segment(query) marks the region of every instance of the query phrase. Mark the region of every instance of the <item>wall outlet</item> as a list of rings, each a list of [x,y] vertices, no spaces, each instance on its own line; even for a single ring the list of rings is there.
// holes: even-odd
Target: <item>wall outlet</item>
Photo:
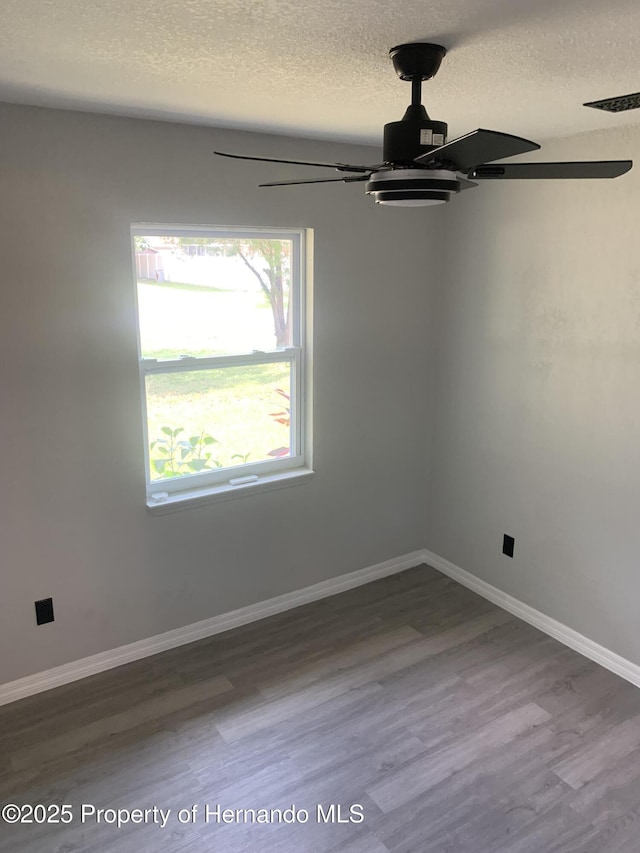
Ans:
[[[36,620],[36,624],[40,625],[55,621],[54,620],[53,603],[51,598],[47,598],[39,601],[35,601]]]
[[[513,558],[514,552],[515,541],[514,537],[504,534],[503,540],[503,544],[502,553],[508,557]]]

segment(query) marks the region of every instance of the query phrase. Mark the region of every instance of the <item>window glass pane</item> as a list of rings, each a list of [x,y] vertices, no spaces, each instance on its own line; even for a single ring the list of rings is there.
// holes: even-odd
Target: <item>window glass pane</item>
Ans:
[[[268,364],[146,375],[146,383],[150,469],[151,480],[157,480],[290,456],[291,436],[289,412],[291,389],[291,366],[289,361]]]
[[[138,286],[141,351],[143,358],[177,358],[182,355],[201,356],[272,350],[294,344],[292,331],[291,280],[292,241],[288,239],[164,236],[134,237],[136,269]]]

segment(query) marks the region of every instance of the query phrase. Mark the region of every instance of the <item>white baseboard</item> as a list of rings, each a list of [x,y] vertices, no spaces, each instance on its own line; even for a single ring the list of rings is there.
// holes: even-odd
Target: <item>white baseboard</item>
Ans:
[[[504,592],[432,552],[425,549],[422,553],[422,561],[435,568],[459,583],[562,643],[640,688],[640,666],[607,649],[585,636]]]
[[[426,563],[505,610],[640,688],[640,666],[607,649],[574,630],[504,592],[430,551],[424,549],[261,602],[180,628],[0,685],[0,706],[101,672],[241,626],[400,572],[422,563]]]
[[[217,634],[320,599],[326,598],[381,578],[395,574],[417,565],[424,561],[421,550],[395,559],[390,560],[298,590],[145,639],[0,685],[0,706],[125,664]]]

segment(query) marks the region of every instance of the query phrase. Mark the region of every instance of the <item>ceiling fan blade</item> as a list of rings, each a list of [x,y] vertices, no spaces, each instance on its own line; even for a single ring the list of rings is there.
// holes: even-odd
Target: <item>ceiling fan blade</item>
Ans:
[[[499,132],[483,129],[479,129],[453,140],[416,158],[415,162],[421,165],[429,163],[450,164],[458,171],[467,172],[478,165],[539,149],[539,145],[523,138]]]
[[[383,167],[381,166],[354,166],[346,164],[336,163],[323,163],[285,159],[281,159],[243,155],[214,151],[215,155],[236,159],[257,161],[318,167],[335,169],[339,171],[344,171],[368,173]]]
[[[500,165],[481,165],[469,172],[468,177],[475,179],[578,179],[601,178],[614,178],[626,173],[631,169],[633,164],[631,160],[619,161],[598,161],[538,163],[516,163]]]
[[[340,182],[347,183],[363,181],[367,181],[371,177],[371,173],[364,175],[350,176],[342,178],[320,179],[310,179],[287,181],[271,182],[257,185],[260,187],[286,186],[295,185],[334,182]]]

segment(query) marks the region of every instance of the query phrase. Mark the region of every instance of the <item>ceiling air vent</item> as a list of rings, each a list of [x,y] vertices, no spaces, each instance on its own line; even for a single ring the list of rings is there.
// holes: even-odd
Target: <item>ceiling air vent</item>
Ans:
[[[586,103],[585,102],[584,106],[603,110],[611,112],[621,112],[640,108],[640,92]]]

